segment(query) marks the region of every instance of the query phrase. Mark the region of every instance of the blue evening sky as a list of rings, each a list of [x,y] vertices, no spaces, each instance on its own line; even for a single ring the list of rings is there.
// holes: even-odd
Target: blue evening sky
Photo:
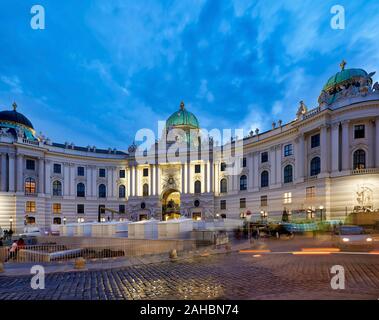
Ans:
[[[164,120],[179,107],[180,101],[184,100],[188,109],[198,117],[201,126],[208,129],[219,128],[269,129],[272,121],[281,119],[285,122],[293,119],[300,100],[304,100],[308,107],[315,107],[320,90],[328,78],[339,70],[339,63],[344,58],[348,63],[347,67],[359,67],[369,71],[379,71],[379,2],[363,0],[340,1],[238,0],[180,0],[176,1],[140,0],[66,0],[62,1],[44,0],[2,0],[0,14],[0,110],[9,109],[13,100],[18,103],[20,111],[32,121],[37,132],[41,132],[56,142],[73,142],[80,146],[94,145],[107,148],[127,149],[138,129],[149,128],[156,130],[158,120]],[[30,26],[30,10],[33,4],[42,4],[46,11],[46,30],[33,30]],[[346,30],[333,30],[330,26],[330,8],[336,4],[344,5],[346,13]]]

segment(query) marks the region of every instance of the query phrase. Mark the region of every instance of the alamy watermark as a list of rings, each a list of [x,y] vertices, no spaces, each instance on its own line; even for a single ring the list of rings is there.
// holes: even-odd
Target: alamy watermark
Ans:
[[[345,28],[345,8],[341,5],[335,5],[331,7],[330,12],[333,16],[330,21],[330,25],[332,29],[337,30],[344,30]]]
[[[33,30],[41,30],[45,29],[45,10],[43,6],[41,5],[33,5],[31,8],[30,13],[33,15],[30,21],[30,25]]]

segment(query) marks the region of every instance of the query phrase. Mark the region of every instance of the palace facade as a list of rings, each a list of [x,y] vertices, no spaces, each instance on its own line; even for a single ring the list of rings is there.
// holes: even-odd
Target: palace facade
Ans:
[[[52,224],[126,218],[136,220],[152,218],[168,219],[183,215],[196,219],[231,218],[260,218],[281,220],[283,213],[295,216],[304,214],[309,218],[331,219],[343,217],[354,211],[374,211],[379,209],[379,84],[372,81],[373,74],[360,69],[346,69],[342,63],[341,71],[331,77],[322,90],[316,107],[309,110],[302,101],[294,120],[285,124],[280,121],[272,124],[272,130],[260,133],[258,129],[243,138],[233,140],[221,146],[209,139],[207,156],[198,156],[198,146],[178,155],[165,145],[163,150],[158,142],[151,148],[156,152],[147,152],[143,161],[137,158],[137,146],[133,143],[126,152],[55,143],[42,136],[37,137],[32,123],[13,106],[13,110],[0,112],[0,224],[2,228],[22,231],[26,223],[34,223],[47,229]],[[165,132],[169,133],[174,129],[180,129],[185,136],[174,138],[193,146],[196,140],[189,132],[201,132],[198,120],[183,104],[166,121]],[[231,174],[227,169],[232,162],[240,167],[236,174]]]

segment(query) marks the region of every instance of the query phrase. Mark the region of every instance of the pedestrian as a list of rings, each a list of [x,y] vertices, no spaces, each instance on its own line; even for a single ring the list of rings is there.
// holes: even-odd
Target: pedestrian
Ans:
[[[24,238],[19,238],[17,242],[17,251],[21,249],[24,249],[25,247],[25,243],[23,239]]]
[[[3,239],[1,236],[0,241],[0,247],[3,247]]]
[[[17,256],[17,240],[13,240],[15,241],[13,242],[11,248],[9,249],[9,253],[8,258],[4,261],[6,262],[10,260],[10,259],[14,260]]]

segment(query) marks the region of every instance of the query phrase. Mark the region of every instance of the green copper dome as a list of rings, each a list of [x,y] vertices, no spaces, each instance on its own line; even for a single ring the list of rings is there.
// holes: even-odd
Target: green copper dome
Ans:
[[[342,69],[341,71],[337,73],[333,76],[329,78],[323,89],[325,91],[329,91],[329,90],[334,88],[338,85],[342,85],[346,82],[354,80],[358,80],[361,78],[366,78],[368,75],[366,71],[362,69]]]
[[[175,112],[167,119],[166,123],[166,127],[169,128],[176,127],[180,128],[180,127],[192,129],[199,129],[199,123],[195,115],[184,108],[184,103],[182,102],[179,110]]]

